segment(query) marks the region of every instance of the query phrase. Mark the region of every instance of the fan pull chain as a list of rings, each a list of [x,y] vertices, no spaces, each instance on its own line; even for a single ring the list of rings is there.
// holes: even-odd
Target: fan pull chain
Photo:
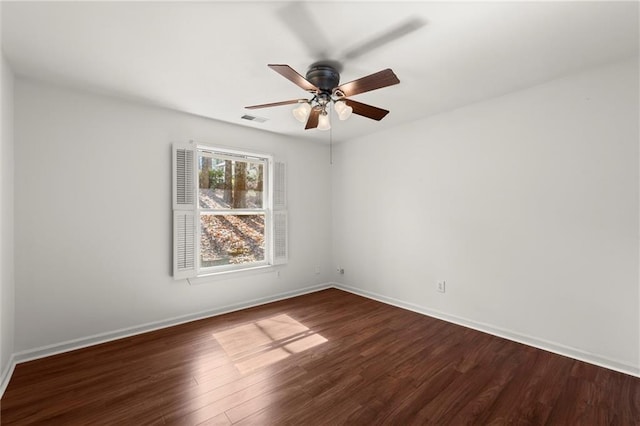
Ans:
[[[331,126],[329,130],[330,140],[330,165],[333,165],[333,140],[332,135],[333,127],[333,123],[331,123],[332,119],[330,115],[330,122]]]

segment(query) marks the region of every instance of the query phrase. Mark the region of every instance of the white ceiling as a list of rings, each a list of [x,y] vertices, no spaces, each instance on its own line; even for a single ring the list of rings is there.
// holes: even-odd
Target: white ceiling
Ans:
[[[339,58],[344,51],[384,33],[411,18],[421,19],[427,25],[354,59],[343,61],[342,83],[391,67],[402,83],[353,97],[357,100],[392,111],[380,123],[356,115],[344,122],[333,119],[333,141],[345,140],[523,88],[593,66],[638,55],[638,2],[587,2],[291,2],[260,2],[2,2],[2,48],[15,74],[124,97],[232,123],[327,142],[329,133],[305,129],[291,115],[292,105],[249,111],[244,106],[306,97],[306,92],[265,66],[269,63],[288,64],[304,76],[309,65],[320,58],[312,50],[324,50],[331,59]],[[245,112],[269,119],[261,124],[239,119]],[[296,23],[306,23],[308,36],[293,28]]]

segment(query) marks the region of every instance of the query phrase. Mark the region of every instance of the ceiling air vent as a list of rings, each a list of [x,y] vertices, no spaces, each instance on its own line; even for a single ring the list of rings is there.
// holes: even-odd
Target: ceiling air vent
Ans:
[[[262,123],[266,122],[268,119],[266,118],[247,115],[246,114],[242,116],[241,119]]]

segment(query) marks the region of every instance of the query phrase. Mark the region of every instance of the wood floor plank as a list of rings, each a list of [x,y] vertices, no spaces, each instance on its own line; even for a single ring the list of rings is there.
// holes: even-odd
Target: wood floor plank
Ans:
[[[219,388],[200,396],[184,398],[176,405],[168,404],[163,410],[165,423],[179,425],[200,423],[243,404],[248,401],[264,394],[269,394],[281,388],[295,384],[296,380],[304,374],[303,370],[295,365],[282,371],[275,375],[247,386],[236,387],[234,382],[224,388]]]
[[[229,425],[424,424],[633,425],[640,424],[640,379],[377,302],[335,289],[331,289],[206,319],[192,322],[18,365],[0,404],[2,425],[166,425]]]

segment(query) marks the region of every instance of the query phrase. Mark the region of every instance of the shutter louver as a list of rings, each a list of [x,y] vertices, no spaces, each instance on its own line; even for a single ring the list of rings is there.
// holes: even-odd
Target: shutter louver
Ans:
[[[273,218],[273,264],[282,264],[287,263],[288,257],[288,246],[287,223],[287,211],[274,211]]]
[[[181,209],[185,208],[191,211],[195,206],[195,199],[194,194],[195,190],[194,183],[194,160],[195,152],[191,149],[186,149],[178,148],[174,150],[175,165],[174,168],[175,189],[174,196],[174,209]]]
[[[194,241],[196,232],[196,216],[194,213],[185,211],[174,211],[174,278],[187,278],[193,276],[196,266],[196,253]]]
[[[272,265],[283,264],[288,263],[288,227],[287,200],[287,186],[286,165],[284,162],[274,161],[273,166],[273,189],[272,242]]]
[[[286,209],[286,164],[282,162],[274,161],[274,170],[273,177],[274,181],[273,190],[273,210],[279,210]]]
[[[197,276],[197,258],[198,254],[197,245],[198,232],[197,227],[199,221],[196,209],[196,183],[195,174],[196,164],[195,160],[196,156],[195,148],[188,146],[173,146],[173,207],[174,211],[173,218],[173,273],[174,279],[190,278]]]

